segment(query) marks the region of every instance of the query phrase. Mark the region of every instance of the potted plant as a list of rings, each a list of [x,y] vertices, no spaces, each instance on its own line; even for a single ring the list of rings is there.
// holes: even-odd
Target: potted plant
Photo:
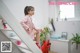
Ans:
[[[77,32],[75,35],[73,33],[73,38],[70,40],[72,40],[72,44],[75,43],[76,45],[76,49],[78,49],[78,45],[80,44],[80,36]]]
[[[40,41],[42,46],[44,40],[46,40],[46,37],[49,33],[50,35],[50,29],[47,27],[45,27],[41,33],[40,36]]]

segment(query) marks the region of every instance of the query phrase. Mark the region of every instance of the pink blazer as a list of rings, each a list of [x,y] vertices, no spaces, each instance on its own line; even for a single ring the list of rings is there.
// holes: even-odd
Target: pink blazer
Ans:
[[[22,19],[21,24],[25,30],[31,37],[33,40],[34,38],[34,33],[32,32],[34,28],[35,29],[34,25],[32,21],[32,18],[30,16],[26,16],[24,17],[26,18]]]

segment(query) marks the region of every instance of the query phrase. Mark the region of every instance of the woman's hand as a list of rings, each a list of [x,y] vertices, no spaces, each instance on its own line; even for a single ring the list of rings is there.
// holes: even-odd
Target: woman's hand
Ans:
[[[37,34],[37,30],[33,29],[33,32],[35,36]]]

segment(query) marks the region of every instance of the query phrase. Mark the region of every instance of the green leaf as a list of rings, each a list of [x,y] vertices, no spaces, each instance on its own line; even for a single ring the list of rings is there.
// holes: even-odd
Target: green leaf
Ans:
[[[80,36],[77,32],[75,35],[73,33],[73,38],[70,40],[74,41],[71,43],[74,44],[72,43],[80,44]]]

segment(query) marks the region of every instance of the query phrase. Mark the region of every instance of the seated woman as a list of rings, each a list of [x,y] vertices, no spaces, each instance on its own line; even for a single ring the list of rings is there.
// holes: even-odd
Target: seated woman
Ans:
[[[21,24],[23,27],[33,40],[35,40],[37,45],[40,47],[40,30],[36,29],[32,21],[32,15],[34,15],[34,7],[30,6],[26,6],[24,10],[25,17],[21,22]],[[36,38],[35,36],[36,34]]]

